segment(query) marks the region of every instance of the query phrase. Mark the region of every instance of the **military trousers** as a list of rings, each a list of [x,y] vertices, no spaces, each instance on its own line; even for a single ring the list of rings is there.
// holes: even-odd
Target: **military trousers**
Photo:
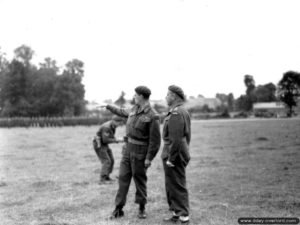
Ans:
[[[116,195],[115,202],[116,207],[122,207],[126,204],[126,200],[131,181],[132,177],[135,184],[136,189],[135,198],[135,203],[145,205],[147,202],[147,176],[146,174],[147,170],[144,164],[147,152],[148,146],[144,145],[138,145],[130,143],[126,143],[123,147],[122,154],[122,158],[120,163],[119,176],[119,187]]]
[[[170,210],[175,212],[177,216],[188,216],[189,214],[189,201],[188,192],[186,184],[186,164],[178,158],[178,160],[176,160],[176,163],[174,167],[168,167],[166,163],[168,159],[163,159],[163,164],[165,176],[165,185],[167,200],[169,207]]]
[[[100,175],[100,179],[103,179],[107,177],[112,173],[114,166],[114,159],[112,151],[109,147],[104,145],[105,146],[101,146],[101,148],[97,149],[96,153],[102,165]]]

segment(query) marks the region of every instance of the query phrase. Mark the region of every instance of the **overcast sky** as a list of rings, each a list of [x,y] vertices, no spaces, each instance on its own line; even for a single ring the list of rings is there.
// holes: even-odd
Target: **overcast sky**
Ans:
[[[14,49],[24,44],[30,46],[35,52],[34,62],[38,64],[46,57],[50,57],[58,61],[61,66],[76,57],[85,63],[85,73],[84,82],[86,93],[86,99],[99,101],[118,98],[122,90],[126,93],[126,98],[131,98],[137,85],[146,85],[152,89],[152,99],[161,99],[165,97],[168,85],[177,84],[183,88],[187,96],[196,96],[200,93],[206,97],[214,97],[216,93],[233,93],[236,98],[245,92],[243,78],[245,74],[253,75],[257,85],[272,82],[276,85],[285,71],[291,70],[300,71],[300,1],[296,0],[222,0],[218,1],[208,0],[152,0],[146,1],[112,0],[0,0],[0,48],[6,53],[8,58],[12,57]]]

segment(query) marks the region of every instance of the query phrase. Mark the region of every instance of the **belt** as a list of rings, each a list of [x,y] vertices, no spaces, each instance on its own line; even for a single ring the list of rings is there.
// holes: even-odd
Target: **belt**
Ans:
[[[171,141],[169,140],[163,140],[165,145],[170,145],[171,143]],[[186,141],[186,137],[182,137],[180,141]]]
[[[146,146],[149,144],[146,142],[140,141],[133,139],[129,137],[128,138],[128,143],[132,143],[133,144]]]

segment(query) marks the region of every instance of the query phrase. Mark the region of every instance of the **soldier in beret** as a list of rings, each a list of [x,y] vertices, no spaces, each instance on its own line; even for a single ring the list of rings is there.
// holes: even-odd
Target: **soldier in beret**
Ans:
[[[96,153],[102,165],[102,166],[100,174],[100,180],[99,184],[104,184],[108,182],[113,181],[112,180],[109,175],[112,173],[114,165],[114,159],[112,151],[110,147],[109,148],[109,144],[122,142],[122,140],[115,138],[115,131],[117,127],[124,123],[124,121],[121,117],[115,116],[113,116],[112,120],[106,122],[101,125],[96,135],[101,139],[99,139],[100,143],[100,147],[99,148],[95,148]]]
[[[188,191],[186,185],[186,167],[188,164],[190,159],[189,148],[191,137],[191,127],[190,116],[186,109],[182,106],[185,100],[185,96],[183,90],[177,86],[173,85],[168,87],[168,92],[166,98],[167,103],[170,109],[164,121],[163,134],[164,145],[161,157],[162,157],[165,175],[165,184],[167,199],[170,211],[172,211],[172,216],[163,220],[165,221],[175,222],[180,221],[184,224],[189,223],[189,206]]]
[[[122,157],[120,164],[119,175],[119,186],[115,200],[116,207],[112,214],[111,219],[124,216],[123,208],[126,202],[126,198],[132,178],[134,180],[136,187],[135,203],[139,204],[138,218],[142,219],[146,218],[145,206],[147,202],[147,168],[151,166],[151,162],[156,155],[159,149],[161,140],[159,117],[155,110],[150,106],[149,99],[151,93],[150,89],[144,86],[138,86],[135,90],[134,100],[136,105],[130,109],[119,108],[111,105],[107,105],[106,108],[116,115],[127,118],[126,129],[126,135],[125,139],[127,143],[123,146]]]

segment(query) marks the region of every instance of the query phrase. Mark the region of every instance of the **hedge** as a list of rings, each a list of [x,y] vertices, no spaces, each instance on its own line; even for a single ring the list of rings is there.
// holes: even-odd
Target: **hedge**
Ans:
[[[86,125],[84,126],[98,125],[103,123],[111,119],[111,116],[103,116],[99,117],[36,117],[32,118],[24,117],[2,118],[0,118],[0,127],[7,127],[5,128],[14,127],[54,127],[71,126]]]

